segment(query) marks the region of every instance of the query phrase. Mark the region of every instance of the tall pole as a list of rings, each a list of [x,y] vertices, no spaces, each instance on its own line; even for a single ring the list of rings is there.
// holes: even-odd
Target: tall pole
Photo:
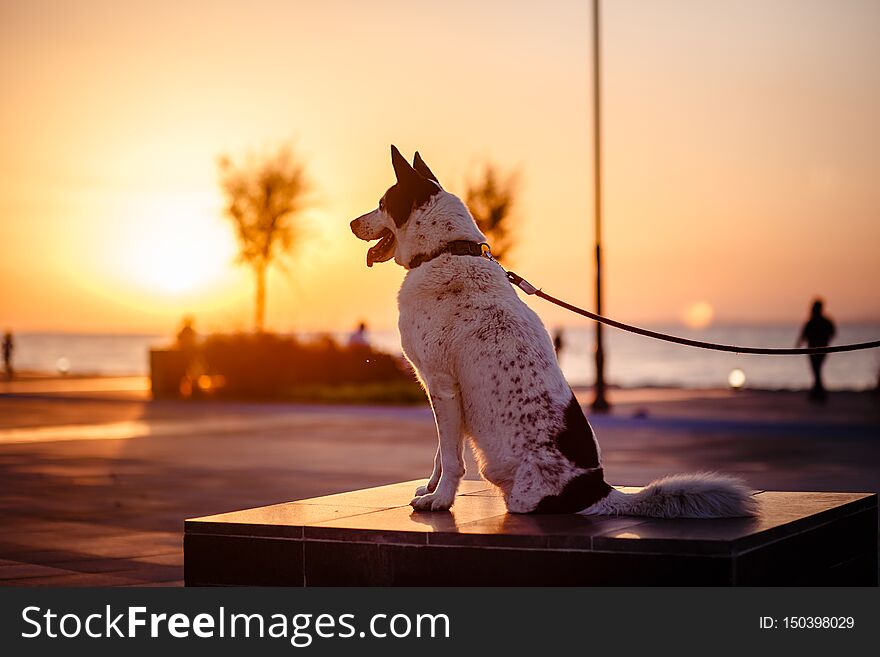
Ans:
[[[602,299],[602,260],[601,237],[602,202],[602,177],[601,156],[602,152],[601,125],[601,31],[600,0],[593,0],[593,93],[594,197],[596,284],[596,313],[601,315],[603,310]],[[604,347],[603,342],[603,325],[595,321],[596,339],[595,366],[596,372],[594,399],[590,408],[596,412],[607,412],[611,407],[606,398]]]

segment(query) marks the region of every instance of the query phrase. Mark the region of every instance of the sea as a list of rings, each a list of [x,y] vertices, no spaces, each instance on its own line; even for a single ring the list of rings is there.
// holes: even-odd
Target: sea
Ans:
[[[741,370],[745,378],[744,387],[759,389],[803,389],[809,387],[812,380],[806,356],[761,356],[714,352],[671,344],[607,328],[605,333],[606,379],[609,384],[627,388],[644,387],[716,388],[729,386],[733,370]],[[103,335],[56,333],[24,333],[16,335],[15,366],[18,370],[79,375],[127,376],[148,374],[148,350],[172,343],[172,337],[167,335]],[[656,330],[699,340],[744,346],[792,347],[798,335],[798,326],[770,325],[718,326],[696,329],[677,326],[651,326]],[[876,387],[880,378],[880,349],[829,355],[824,372],[827,387],[838,390],[864,390]],[[569,382],[575,386],[592,384],[595,377],[595,329],[591,327],[564,328],[560,364]],[[835,343],[864,342],[880,338],[880,323],[839,325]],[[395,354],[400,354],[399,336],[396,330],[370,332],[369,339],[376,348]],[[338,332],[330,334],[344,343],[349,334]],[[314,333],[301,335],[305,339],[316,337]]]

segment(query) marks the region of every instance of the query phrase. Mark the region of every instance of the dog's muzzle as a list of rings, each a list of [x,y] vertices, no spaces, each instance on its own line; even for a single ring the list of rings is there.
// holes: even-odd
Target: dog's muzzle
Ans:
[[[371,227],[371,224],[376,224],[376,210],[355,219],[349,224],[354,235],[360,239],[367,241],[379,240],[379,242],[368,249],[366,256],[366,263],[369,268],[376,262],[385,262],[393,257],[396,241],[393,232],[389,229],[381,226]]]

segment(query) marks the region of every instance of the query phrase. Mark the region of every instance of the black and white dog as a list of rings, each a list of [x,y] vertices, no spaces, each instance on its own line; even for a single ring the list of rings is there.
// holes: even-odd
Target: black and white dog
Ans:
[[[557,363],[549,335],[537,315],[522,302],[499,266],[480,254],[485,237],[460,199],[442,189],[437,178],[417,153],[412,167],[394,146],[390,147],[397,182],[381,197],[377,208],[351,221],[351,229],[360,240],[380,240],[367,251],[367,266],[392,259],[408,271],[398,294],[399,326],[403,349],[427,390],[436,420],[439,442],[429,483],[418,489],[411,505],[418,510],[449,510],[464,472],[463,450],[466,436],[471,442],[483,477],[500,489],[510,512],[620,514],[662,517],[716,517],[753,515],[757,506],[748,490],[737,479],[711,474],[679,475],[658,480],[636,494],[626,494],[605,483],[597,441]]]

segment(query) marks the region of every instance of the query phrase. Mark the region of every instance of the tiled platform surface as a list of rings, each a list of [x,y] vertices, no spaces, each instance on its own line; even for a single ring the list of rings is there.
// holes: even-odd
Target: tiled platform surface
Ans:
[[[407,505],[416,487],[425,481],[419,480],[188,520],[185,524],[185,580],[187,585],[277,585],[296,586],[389,585],[877,585],[878,529],[877,494],[757,491],[761,512],[757,519],[661,520],[632,517],[532,516],[507,514],[501,499],[490,485],[480,481],[464,481],[451,513],[415,512]]]

